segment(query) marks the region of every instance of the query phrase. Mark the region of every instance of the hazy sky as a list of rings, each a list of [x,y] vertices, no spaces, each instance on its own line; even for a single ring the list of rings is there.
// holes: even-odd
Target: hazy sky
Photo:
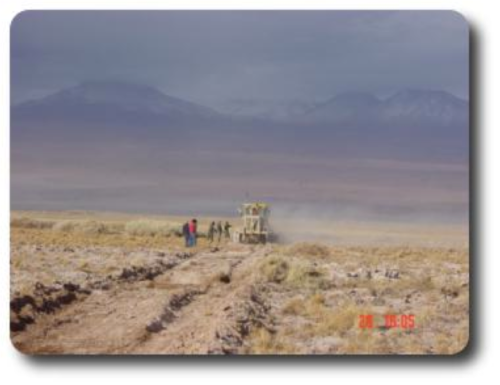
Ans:
[[[233,213],[239,201],[246,199],[263,200],[300,209],[319,214],[327,211],[334,218],[402,218],[413,221],[455,221],[467,224],[468,198],[467,138],[464,125],[451,128],[422,127],[409,133],[406,126],[390,136],[384,125],[378,135],[373,135],[374,124],[349,131],[326,125],[327,129],[310,125],[299,131],[300,125],[287,127],[273,123],[251,130],[228,131],[224,125],[179,126],[165,118],[165,129],[157,133],[145,117],[140,125],[114,132],[123,122],[118,114],[109,128],[77,116],[60,127],[40,117],[36,122],[13,118],[13,127],[11,196],[14,209],[86,209],[190,213]],[[221,109],[228,100],[237,99],[322,101],[342,92],[361,91],[386,96],[405,88],[444,90],[466,99],[468,94],[468,26],[458,13],[441,11],[382,12],[308,11],[195,11],[120,11],[31,11],[20,14],[12,23],[12,103],[41,97],[88,80],[117,80],[151,85],[170,95]],[[247,128],[232,121],[230,128]]]
[[[324,99],[345,91],[369,91],[383,96],[403,88],[424,88],[445,90],[463,98],[468,98],[468,29],[465,20],[457,13],[446,11],[371,12],[321,11],[292,12],[180,11],[109,12],[69,11],[28,11],[20,14],[13,22],[11,39],[12,103],[45,95],[86,80],[125,80],[152,85],[171,95],[214,106],[222,101],[238,98],[273,99]]]

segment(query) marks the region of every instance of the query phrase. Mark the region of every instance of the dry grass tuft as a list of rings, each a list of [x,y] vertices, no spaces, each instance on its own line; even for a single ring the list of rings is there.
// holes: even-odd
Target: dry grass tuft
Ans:
[[[292,354],[297,353],[292,345],[286,343],[274,333],[271,332],[264,328],[258,328],[250,333],[248,340],[249,346],[247,349],[247,354]]]
[[[354,327],[360,314],[366,314],[370,313],[367,309],[363,309],[354,304],[349,304],[345,306],[334,309],[326,305],[324,294],[320,293],[316,293],[305,299],[293,298],[283,307],[283,313],[290,315],[301,316],[312,322],[307,326],[309,336],[322,336],[333,335],[337,333],[344,333]]]
[[[353,304],[334,310],[330,309],[324,306],[320,306],[316,304],[312,304],[310,315],[317,321],[313,326],[313,334],[322,336],[338,334],[342,335],[351,329],[355,327],[357,321],[360,314],[371,313]]]
[[[295,297],[291,299],[284,305],[284,306],[282,310],[285,315],[291,315],[296,316],[302,314],[304,305],[304,299],[300,297]]]
[[[72,220],[67,220],[65,221],[60,221],[54,224],[53,229],[54,231],[65,232],[71,232],[80,233],[88,235],[109,234],[116,232],[116,229],[113,229],[112,226],[107,225],[101,222],[89,220],[76,221]]]
[[[168,236],[179,235],[181,232],[181,226],[177,223],[158,221],[142,219],[144,220],[140,220],[130,221],[125,224],[125,233],[129,235],[138,236]]]
[[[287,284],[295,288],[302,288],[315,289],[322,288],[326,287],[327,283],[325,278],[326,274],[324,270],[314,266],[311,263],[299,260],[292,263],[287,276],[286,281]]]
[[[326,274],[323,270],[316,267],[310,262],[290,257],[289,258],[273,255],[266,258],[259,264],[259,271],[266,282],[283,283],[290,287],[297,288],[319,288],[325,286],[326,284],[325,278]]]
[[[12,218],[10,222],[10,226],[14,228],[18,228],[39,229],[51,229],[54,225],[55,221],[42,220],[24,217],[17,218]]]
[[[314,243],[302,242],[304,243],[298,243],[291,246],[286,250],[286,254],[288,255],[300,257],[321,258],[326,258],[331,255],[329,247],[320,244]]]
[[[283,257],[275,256],[271,256],[266,258],[260,263],[259,267],[259,271],[266,281],[271,282],[280,283],[284,281],[287,277],[290,268],[288,262]]]

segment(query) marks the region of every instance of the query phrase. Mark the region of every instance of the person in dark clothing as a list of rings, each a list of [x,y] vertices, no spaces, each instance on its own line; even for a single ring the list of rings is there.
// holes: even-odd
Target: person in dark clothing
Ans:
[[[185,247],[189,247],[190,245],[190,237],[189,224],[187,221],[182,227],[182,233],[184,237],[185,241]]]
[[[228,221],[226,221],[224,227],[224,234],[226,239],[230,239],[230,230],[231,226]]]
[[[219,244],[220,242],[222,237],[223,231],[223,227],[221,222],[220,220],[217,224],[218,241]]]
[[[207,234],[207,240],[211,243],[212,243],[214,239],[214,235],[216,231],[216,226],[214,221],[212,221],[209,227]]]

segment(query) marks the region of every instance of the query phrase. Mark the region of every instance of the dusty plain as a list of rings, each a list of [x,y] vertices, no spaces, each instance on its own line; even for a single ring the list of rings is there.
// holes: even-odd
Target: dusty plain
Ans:
[[[180,217],[73,211],[12,211],[11,216],[11,339],[16,348],[27,354],[419,354],[456,354],[466,346],[469,336],[469,253],[467,229],[456,226],[389,223],[333,223],[316,230],[308,224],[309,234],[281,223],[277,227],[283,231],[283,242],[263,245],[240,245],[223,238],[210,243],[203,237],[210,220],[228,220],[237,228],[239,218],[200,218],[201,235],[197,248],[185,248],[178,234],[181,225],[187,218]]]

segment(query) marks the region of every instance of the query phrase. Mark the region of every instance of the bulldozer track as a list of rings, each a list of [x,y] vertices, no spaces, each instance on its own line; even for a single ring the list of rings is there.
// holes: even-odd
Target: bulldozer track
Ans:
[[[149,266],[124,268],[118,275],[89,283],[85,288],[68,285],[41,288],[45,296],[34,298],[35,305],[25,298],[15,298],[11,303],[11,308],[20,316],[29,307],[35,308],[33,321],[13,333],[12,340],[17,348],[28,354],[61,354],[67,352],[78,354],[122,354],[126,353],[149,354],[225,354],[238,352],[250,324],[265,318],[265,306],[256,299],[255,286],[244,267],[265,254],[265,250],[249,247],[237,252],[228,250],[203,251],[192,254],[178,254]],[[38,303],[50,303],[48,298],[58,298],[59,305],[46,311],[38,308]]]

